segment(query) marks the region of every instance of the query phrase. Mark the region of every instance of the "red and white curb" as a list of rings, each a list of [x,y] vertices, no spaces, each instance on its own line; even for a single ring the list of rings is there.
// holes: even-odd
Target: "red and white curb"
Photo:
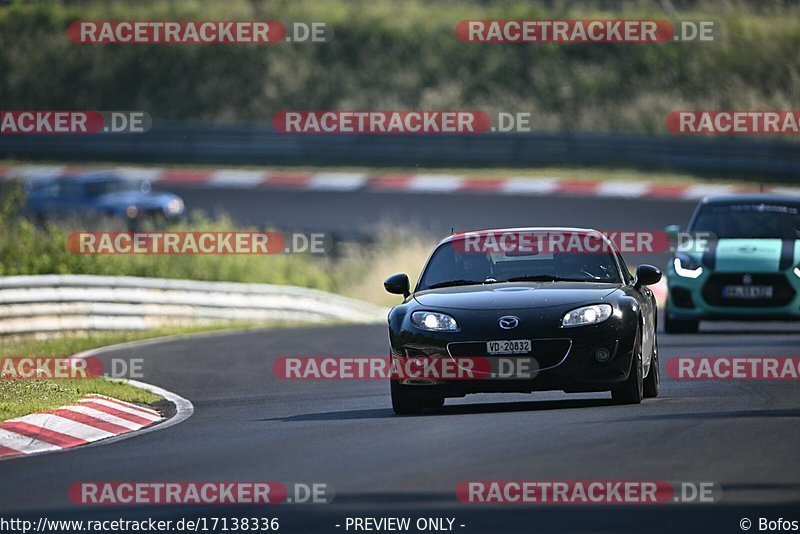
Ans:
[[[415,174],[371,176],[365,173],[351,172],[322,172],[314,173],[265,170],[115,167],[102,170],[118,173],[125,176],[146,179],[161,185],[189,185],[198,187],[251,189],[262,188],[307,191],[351,192],[355,191],[423,193],[466,193],[529,196],[573,196],[696,200],[711,195],[758,192],[759,188],[752,186],[717,184],[687,184],[639,183],[631,181],[599,180],[595,181],[573,180],[557,177],[539,177],[477,178],[458,175],[438,174]],[[0,178],[42,178],[64,176],[100,170],[84,168],[54,165],[27,165],[15,167],[0,167]],[[800,196],[800,187],[768,187],[763,191]]]
[[[75,403],[41,413],[36,413],[0,422],[0,458],[61,450],[79,446],[140,430],[163,420],[163,416],[156,410],[100,395],[86,395]]]
[[[73,447],[107,444],[156,431],[160,431],[181,423],[193,415],[194,407],[191,401],[161,387],[131,379],[121,380],[109,379],[148,391],[167,400],[174,406],[175,414],[167,419],[153,409],[99,395],[87,395],[76,403],[40,414],[33,414],[0,423],[0,461],[39,454],[63,451]],[[139,349],[145,346],[188,336],[173,335],[112,345],[84,351],[69,357],[73,359],[83,359],[116,350]],[[190,336],[218,335],[225,332],[196,333]]]

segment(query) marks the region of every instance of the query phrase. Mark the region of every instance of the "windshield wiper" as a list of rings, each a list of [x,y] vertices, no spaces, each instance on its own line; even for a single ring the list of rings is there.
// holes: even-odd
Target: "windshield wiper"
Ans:
[[[581,278],[569,278],[547,275],[528,275],[526,276],[522,276],[509,278],[506,282],[533,281],[539,281],[554,282],[558,281],[577,282],[588,282],[593,280],[589,280]]]
[[[496,280],[489,278],[483,281],[473,280],[458,279],[460,280],[452,280],[433,284],[427,287],[427,289],[433,289],[447,287],[466,285],[474,285],[492,283],[496,283]]]

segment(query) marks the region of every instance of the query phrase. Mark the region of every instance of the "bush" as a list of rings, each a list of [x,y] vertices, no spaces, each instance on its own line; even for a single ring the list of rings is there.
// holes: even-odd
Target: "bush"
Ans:
[[[683,107],[769,109],[790,107],[796,103],[800,68],[800,26],[796,23],[800,8],[796,3],[779,1],[687,1],[523,2],[392,0],[276,0],[266,3],[243,0],[220,2],[87,2],[14,4],[0,8],[0,89],[5,109],[143,109],[157,119],[270,122],[272,115],[282,109],[456,108],[532,112],[536,130],[663,132],[666,113]],[[73,19],[267,19],[326,22],[334,28],[334,40],[328,44],[172,46],[71,45],[65,30]],[[658,18],[717,21],[721,29],[721,41],[712,43],[565,45],[469,44],[456,40],[453,29],[459,20],[488,18]],[[665,5],[678,11],[666,14]]]

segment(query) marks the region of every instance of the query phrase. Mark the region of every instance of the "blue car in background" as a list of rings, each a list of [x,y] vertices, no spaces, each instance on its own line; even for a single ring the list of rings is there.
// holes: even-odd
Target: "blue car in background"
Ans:
[[[183,199],[172,193],[152,191],[150,182],[146,180],[127,178],[123,176],[106,172],[95,172],[78,175],[32,180],[25,184],[27,197],[26,212],[36,220],[41,221],[62,219],[71,216],[85,218],[108,217],[124,219],[134,226],[137,221],[148,219],[176,220],[183,217],[185,209]]]

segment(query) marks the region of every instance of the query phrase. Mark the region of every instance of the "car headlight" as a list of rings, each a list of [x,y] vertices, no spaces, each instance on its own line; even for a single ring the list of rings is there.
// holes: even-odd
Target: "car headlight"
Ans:
[[[166,204],[165,208],[165,212],[169,214],[175,214],[182,213],[184,209],[184,203],[180,198],[176,198],[171,200]]]
[[[796,266],[793,271],[796,276],[800,277],[800,266]]]
[[[696,279],[703,273],[703,267],[696,262],[693,258],[685,254],[676,254],[676,255],[673,261],[674,268],[677,275],[682,277]]]
[[[454,318],[446,314],[426,311],[418,311],[411,314],[411,322],[420,329],[432,331],[456,331],[460,328]]]
[[[579,308],[569,312],[562,318],[562,326],[566,328],[595,324],[604,321],[610,317],[613,311],[612,305],[606,304],[597,304]]]

